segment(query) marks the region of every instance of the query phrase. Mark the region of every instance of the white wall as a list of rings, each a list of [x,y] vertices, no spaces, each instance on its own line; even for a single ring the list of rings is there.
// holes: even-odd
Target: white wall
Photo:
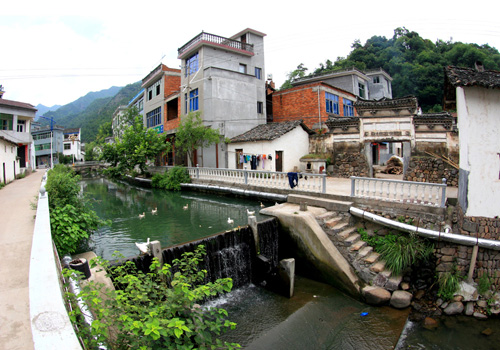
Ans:
[[[498,200],[500,196],[500,159],[499,155],[500,149],[500,90],[475,87],[457,88],[457,105],[460,152],[460,169],[469,172],[467,197],[468,205],[465,216],[480,216],[492,218],[500,215],[500,206]]]
[[[15,179],[14,174],[14,161],[15,163],[15,171],[16,175],[20,173],[20,168],[18,159],[16,161],[17,153],[17,147],[9,142],[8,142],[0,138],[0,182],[2,183],[6,182],[7,184]],[[4,165],[5,167],[5,179],[4,176]]]
[[[283,151],[283,158],[282,160],[283,172],[287,172],[294,171],[294,167],[300,168],[301,163],[300,158],[308,153],[309,141],[309,134],[303,130],[300,125],[293,130],[289,132],[277,139],[272,141],[246,142],[228,144],[229,156],[229,161],[228,168],[232,169],[236,169],[236,149],[243,149],[243,154],[263,154],[272,156],[272,161],[264,160],[264,169],[261,162],[256,170],[276,171],[275,167],[276,151]],[[250,164],[244,164],[249,171],[251,169]]]

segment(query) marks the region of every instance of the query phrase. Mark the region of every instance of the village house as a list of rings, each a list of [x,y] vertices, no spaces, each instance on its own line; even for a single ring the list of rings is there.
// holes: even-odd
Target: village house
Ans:
[[[498,116],[500,112],[500,72],[485,70],[479,62],[475,69],[455,67],[450,66],[445,68],[445,84],[444,91],[446,108],[452,110],[456,109],[458,121],[460,154],[459,167],[459,188],[458,199],[460,210],[462,233],[481,237],[498,239],[500,235],[500,207],[497,202],[500,195],[500,122]]]
[[[31,132],[34,142],[34,147],[36,155],[36,168],[51,168],[51,160],[54,164],[58,164],[58,154],[63,154],[64,148],[64,127],[54,124],[51,130],[51,126],[41,126],[41,124],[37,122],[33,122]]]
[[[71,128],[65,129],[63,131],[64,138],[63,143],[63,156],[72,156],[72,162],[78,162],[84,160],[84,153],[82,152],[81,139],[81,128]]]
[[[33,139],[30,133],[31,124],[34,120],[37,109],[30,104],[16,101],[7,100],[3,98],[4,92],[0,85],[0,136],[2,140],[2,147],[0,147],[0,170],[2,182],[6,183],[15,179],[17,175],[33,169],[35,165],[35,152],[33,146]],[[15,152],[15,158],[12,157]],[[13,145],[16,145],[14,150]]]
[[[186,115],[191,112],[199,112],[205,125],[219,130],[222,142],[196,151],[195,156],[196,164],[206,167],[227,168],[231,157],[223,140],[230,139],[266,122],[266,97],[264,57],[264,33],[248,28],[228,38],[203,32],[197,35],[191,40],[178,49],[178,58],[182,60],[180,103],[181,115]]]
[[[276,122],[259,125],[248,131],[240,135],[233,137],[228,145],[228,153],[231,155],[229,159],[229,168],[234,169],[261,170],[281,172],[296,172],[300,170],[301,163],[300,158],[307,155],[309,146],[309,136],[314,133],[301,121],[288,121],[286,122]]]

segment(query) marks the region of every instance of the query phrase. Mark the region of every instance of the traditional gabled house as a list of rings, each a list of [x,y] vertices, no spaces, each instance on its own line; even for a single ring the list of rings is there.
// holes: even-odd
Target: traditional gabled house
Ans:
[[[229,168],[234,169],[263,170],[282,172],[291,172],[300,170],[301,165],[300,158],[308,154],[309,146],[309,138],[314,132],[310,129],[301,121],[288,121],[286,122],[276,122],[259,125],[240,135],[233,137],[228,145],[229,159]]]
[[[34,120],[37,109],[31,104],[15,101],[7,100],[2,98],[3,90],[0,96],[0,135],[3,139],[11,142],[17,145],[16,150],[16,163],[10,163],[10,152],[6,151],[6,144],[2,153],[7,158],[1,160],[0,164],[4,169],[13,168],[12,171],[3,170],[7,175],[2,175],[4,179],[9,178],[15,173],[16,175],[28,170],[34,169],[35,165],[35,152],[33,146],[33,139],[30,133],[31,124]]]
[[[484,70],[481,64],[477,64],[476,69],[455,67],[451,66],[445,68],[445,87],[444,92],[446,109],[457,111],[460,150],[459,171],[459,190],[458,199],[461,213],[465,219],[461,220],[463,233],[477,234],[481,237],[500,239],[500,205],[498,200],[500,193],[500,72]]]
[[[180,98],[181,115],[186,115],[191,112],[198,112],[206,126],[219,130],[221,140],[232,138],[266,122],[266,97],[264,55],[264,33],[248,28],[228,38],[202,32],[178,49],[178,58],[182,60],[182,74]],[[224,142],[220,143],[198,150],[195,155],[195,163],[201,166],[227,168],[231,157]]]

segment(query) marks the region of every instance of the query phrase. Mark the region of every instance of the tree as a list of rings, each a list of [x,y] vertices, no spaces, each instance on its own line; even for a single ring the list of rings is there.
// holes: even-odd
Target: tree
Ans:
[[[121,140],[117,139],[114,144],[105,144],[100,158],[112,164],[112,168],[109,170],[111,174],[122,174],[133,171],[137,166],[143,175],[146,171],[146,162],[157,157],[161,152],[169,150],[172,145],[166,139],[166,135],[157,133],[154,129],[145,128],[143,122],[142,117],[138,114],[136,109],[132,108],[125,113],[126,117],[134,120],[134,124],[125,129]]]
[[[195,113],[190,113],[182,119],[175,137],[175,143],[176,151],[182,154],[187,154],[190,162],[193,166],[195,164],[194,151],[200,148],[207,147],[213,144],[220,142],[221,138],[218,129],[213,129],[205,125],[204,125],[199,112]]]
[[[288,78],[283,84],[280,89],[281,90],[287,89],[292,87],[292,83],[296,80],[301,78],[305,76],[308,69],[308,68],[304,67],[304,63],[302,63],[298,65],[296,69],[288,74]]]

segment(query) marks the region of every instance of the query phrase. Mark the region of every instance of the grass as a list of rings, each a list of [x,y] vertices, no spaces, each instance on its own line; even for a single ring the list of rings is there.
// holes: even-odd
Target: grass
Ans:
[[[438,279],[439,287],[437,295],[444,300],[448,301],[452,299],[459,288],[459,284],[462,279],[455,267],[452,272],[445,272],[439,275]]]

